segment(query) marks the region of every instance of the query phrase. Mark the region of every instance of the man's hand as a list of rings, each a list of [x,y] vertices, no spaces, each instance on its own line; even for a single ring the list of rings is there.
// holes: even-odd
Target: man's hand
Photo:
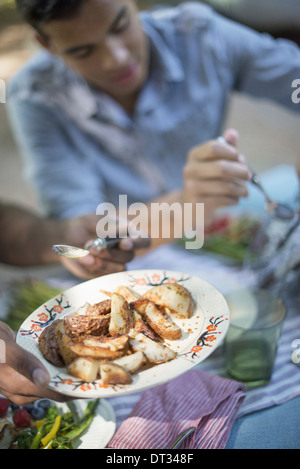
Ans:
[[[126,270],[126,264],[134,259],[137,250],[144,250],[150,247],[150,238],[140,238],[136,239],[129,238],[122,239],[117,247],[112,248],[99,252],[95,249],[91,250],[88,256],[78,259],[61,258],[62,264],[74,275],[82,279],[86,280],[112,273],[121,272]],[[80,247],[86,247],[92,243],[96,235],[96,227],[99,220],[99,216],[93,215],[88,215],[65,222],[66,226],[64,238],[64,244]]]
[[[206,217],[210,217],[215,210],[222,207],[236,205],[241,197],[248,197],[248,191],[245,182],[249,180],[250,173],[247,167],[244,163],[244,159],[236,148],[238,140],[238,134],[233,130],[229,130],[224,133],[224,138],[228,143],[224,143],[217,140],[210,141],[194,148],[190,152],[184,170],[184,202],[201,203],[205,203],[205,211]]]
[[[150,245],[150,240],[141,238],[137,240],[133,240],[129,238],[121,241],[118,247],[112,248],[99,252],[95,249],[91,250],[88,256],[77,259],[61,258],[62,263],[71,273],[80,278],[86,280],[113,273],[126,271],[126,264],[133,260],[135,256],[135,250],[140,249],[147,249]],[[90,245],[92,241],[89,241],[86,245]]]
[[[58,402],[62,402],[68,400],[65,396],[51,391],[47,388],[50,378],[49,373],[41,362],[33,355],[27,352],[22,348],[16,344],[13,331],[4,323],[0,321],[0,339],[5,343],[5,363],[0,363],[0,393],[13,402],[18,405],[26,405],[38,399],[45,398],[54,400]]]

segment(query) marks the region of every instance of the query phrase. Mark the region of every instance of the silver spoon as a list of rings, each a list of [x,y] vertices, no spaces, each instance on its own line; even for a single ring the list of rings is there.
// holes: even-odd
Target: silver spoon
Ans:
[[[259,177],[253,170],[249,168],[251,172],[250,182],[254,185],[261,191],[265,198],[266,202],[266,206],[265,208],[267,212],[273,215],[280,219],[285,220],[290,220],[294,218],[295,212],[288,206],[274,201],[270,198],[261,184]],[[219,137],[217,140],[221,143],[229,144],[224,137]]]
[[[192,433],[193,434],[196,429],[195,427],[192,427],[186,430],[178,436],[174,442],[169,449],[178,449],[185,439],[189,437]]]
[[[77,247],[65,245],[55,245],[52,247],[53,251],[60,255],[64,257],[71,258],[79,258],[84,257],[90,254],[90,249],[97,249],[99,252],[108,248],[113,247],[119,244],[120,240],[119,238],[114,239],[106,238],[99,238],[94,241],[91,245],[84,249]]]

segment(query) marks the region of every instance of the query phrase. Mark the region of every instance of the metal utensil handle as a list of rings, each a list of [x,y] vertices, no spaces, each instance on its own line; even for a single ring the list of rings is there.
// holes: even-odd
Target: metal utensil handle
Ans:
[[[195,427],[191,427],[183,432],[183,433],[179,435],[175,441],[169,449],[176,449],[180,447],[180,446],[186,438],[188,438],[196,429]]]
[[[87,249],[95,248],[99,250],[99,251],[112,247],[114,247],[119,244],[120,240],[119,238],[98,238],[98,239],[94,241],[94,243]]]

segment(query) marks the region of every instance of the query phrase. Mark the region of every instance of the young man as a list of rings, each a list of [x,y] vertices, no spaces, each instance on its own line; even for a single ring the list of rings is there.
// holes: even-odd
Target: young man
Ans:
[[[271,99],[296,111],[300,109],[291,100],[291,86],[294,79],[300,76],[300,52],[297,45],[259,34],[219,16],[209,8],[197,3],[187,3],[175,8],[139,14],[136,0],[17,0],[19,10],[34,29],[36,38],[43,48],[10,83],[8,101],[13,129],[25,157],[28,172],[49,215],[59,218],[68,218],[95,213],[98,205],[110,201],[118,208],[119,195],[126,195],[128,203],[143,202],[149,205],[153,202],[200,202],[205,204],[207,218],[219,208],[234,205],[248,195],[247,183],[250,172],[238,152],[236,134],[226,133],[228,144],[218,141],[230,93],[233,89],[260,98]]]

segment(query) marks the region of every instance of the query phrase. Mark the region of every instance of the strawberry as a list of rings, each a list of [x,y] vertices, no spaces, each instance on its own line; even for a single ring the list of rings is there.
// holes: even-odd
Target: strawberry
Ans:
[[[10,405],[10,401],[8,399],[4,398],[0,398],[0,417],[4,417],[5,416]]]
[[[30,414],[24,409],[17,409],[13,417],[13,420],[14,424],[18,427],[26,427],[30,425],[31,419]]]

